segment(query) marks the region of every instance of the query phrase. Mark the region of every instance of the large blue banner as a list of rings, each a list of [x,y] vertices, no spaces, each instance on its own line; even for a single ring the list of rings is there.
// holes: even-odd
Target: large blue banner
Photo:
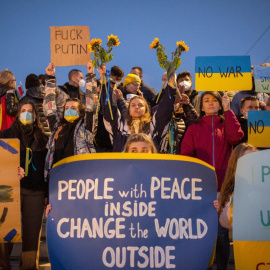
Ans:
[[[47,230],[47,237],[50,261],[53,269],[186,269],[198,270],[206,269],[212,253],[216,239],[218,217],[212,202],[216,199],[216,177],[213,168],[209,165],[197,159],[179,156],[155,154],[123,154],[107,153],[105,154],[89,154],[68,158],[57,164],[52,170],[49,185],[52,209],[48,217]]]

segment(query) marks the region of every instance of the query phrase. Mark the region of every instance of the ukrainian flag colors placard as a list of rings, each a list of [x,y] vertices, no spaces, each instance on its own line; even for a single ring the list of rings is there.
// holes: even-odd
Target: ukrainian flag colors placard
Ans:
[[[248,143],[249,143],[257,147],[270,147],[270,111],[249,111],[248,114]]]
[[[255,269],[265,269],[270,266],[270,196],[270,150],[263,150],[261,151],[245,155],[238,160],[235,178],[234,203],[233,216],[233,228],[234,250],[235,265],[237,270],[246,269],[244,270]]]
[[[20,165],[20,141],[17,139],[1,139],[0,142],[0,243],[21,242],[21,223],[20,200],[20,183],[18,177],[18,168]]]
[[[270,66],[254,66],[254,74],[255,88],[256,92],[264,92],[269,93],[270,91]]]
[[[252,82],[251,67],[250,56],[208,56],[206,57],[196,57],[195,64],[195,89],[198,91],[231,91],[252,90]]]

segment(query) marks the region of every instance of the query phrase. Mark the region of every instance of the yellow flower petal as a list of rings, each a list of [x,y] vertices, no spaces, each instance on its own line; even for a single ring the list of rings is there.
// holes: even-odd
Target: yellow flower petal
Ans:
[[[118,46],[120,43],[118,37],[119,36],[114,36],[112,33],[111,36],[108,36],[108,42],[110,42],[111,41],[113,46]]]
[[[177,47],[180,47],[182,51],[188,51],[189,49],[189,48],[185,43],[184,41],[180,41],[176,42]]]
[[[154,39],[150,45],[149,49],[150,47],[150,49],[157,48],[159,44],[159,38],[154,38]]]
[[[95,51],[94,48],[96,48],[100,46],[101,46],[102,42],[102,40],[100,39],[92,39],[88,45],[88,48],[90,52],[94,52]]]

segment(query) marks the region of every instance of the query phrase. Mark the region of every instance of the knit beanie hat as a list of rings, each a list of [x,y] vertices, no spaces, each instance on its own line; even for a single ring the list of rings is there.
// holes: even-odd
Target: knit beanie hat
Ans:
[[[134,74],[128,74],[124,80],[123,83],[123,87],[124,87],[128,84],[132,83],[133,82],[137,82],[141,83],[141,81],[140,77]]]

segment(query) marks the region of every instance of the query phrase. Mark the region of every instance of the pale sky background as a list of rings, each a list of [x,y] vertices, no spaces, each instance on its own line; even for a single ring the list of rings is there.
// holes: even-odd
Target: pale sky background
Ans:
[[[18,85],[20,81],[24,84],[26,76],[31,73],[41,74],[45,73],[45,69],[50,61],[50,26],[71,26],[75,25],[90,26],[90,38],[101,38],[106,44],[108,35],[113,34],[119,37],[121,44],[113,50],[114,59],[106,66],[109,68],[114,65],[120,66],[127,76],[132,66],[141,66],[144,71],[144,81],[159,93],[161,86],[161,76],[165,70],[161,69],[158,64],[155,50],[150,50],[149,45],[155,37],[159,38],[162,45],[166,47],[167,55],[174,51],[176,46],[176,41],[184,40],[190,48],[189,52],[182,53],[182,63],[177,72],[189,70],[194,78],[195,64],[195,56],[202,56],[251,55],[251,65],[259,65],[264,62],[270,62],[270,0],[264,0],[185,0],[170,0],[166,1],[156,0],[140,0],[136,1],[122,0],[105,0],[101,1],[83,0],[46,0],[0,0],[0,23],[1,27],[0,44],[0,70],[8,68],[14,73]],[[85,75],[87,71],[85,66],[70,66],[68,67],[56,67],[57,84],[61,85],[68,81],[67,75],[72,68],[79,68]]]

